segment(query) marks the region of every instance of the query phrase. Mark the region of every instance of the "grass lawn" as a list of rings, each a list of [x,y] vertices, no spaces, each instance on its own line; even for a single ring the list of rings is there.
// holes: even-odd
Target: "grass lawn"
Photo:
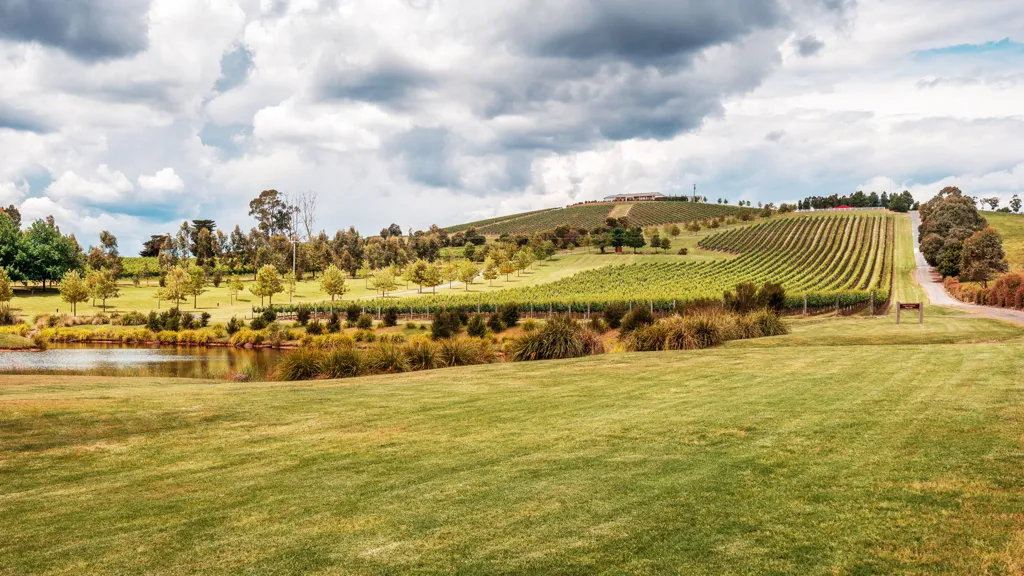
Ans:
[[[616,354],[570,361],[495,365],[342,381],[295,384],[231,384],[149,379],[0,377],[0,573],[494,573],[825,573],[972,572],[1021,573],[1024,569],[1024,363],[1024,340],[1004,324],[969,318],[939,318],[924,327],[893,324],[884,318],[803,321],[787,347],[728,347],[700,352]],[[936,344],[972,322],[975,343]],[[822,346],[810,338],[821,329]]]
[[[1003,237],[1003,247],[1010,265],[1011,271],[1024,272],[1024,214],[1011,214],[985,211],[982,214],[991,226],[997,229]]]

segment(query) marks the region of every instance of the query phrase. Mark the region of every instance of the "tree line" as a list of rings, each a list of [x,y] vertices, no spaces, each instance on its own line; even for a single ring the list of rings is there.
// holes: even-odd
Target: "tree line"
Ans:
[[[1003,248],[1001,235],[987,223],[976,208],[974,199],[965,195],[956,187],[945,187],[934,197],[920,206],[919,210],[921,221],[919,228],[921,253],[929,264],[935,267],[943,277],[958,277],[963,281],[980,281],[984,287],[995,275],[1008,271],[1008,266]]]

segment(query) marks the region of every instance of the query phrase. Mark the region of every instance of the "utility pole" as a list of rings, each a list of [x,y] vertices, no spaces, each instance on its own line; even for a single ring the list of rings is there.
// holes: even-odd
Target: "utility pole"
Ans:
[[[697,186],[695,182],[694,184],[693,191],[694,189],[693,196],[693,201],[696,202],[697,202]]]
[[[297,205],[292,207],[293,215],[293,261],[293,278],[297,279],[296,275],[297,237],[297,213],[298,209]]]

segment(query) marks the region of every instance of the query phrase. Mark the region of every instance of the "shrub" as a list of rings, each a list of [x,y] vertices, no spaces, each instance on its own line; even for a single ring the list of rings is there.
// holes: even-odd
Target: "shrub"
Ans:
[[[431,334],[434,339],[443,339],[450,338],[457,334],[461,328],[461,323],[456,313],[452,312],[435,312],[431,324]]]
[[[353,323],[353,324],[357,322],[362,314],[362,308],[356,304],[351,304],[346,308],[345,313],[347,322]]]
[[[779,284],[766,281],[758,291],[757,295],[757,299],[759,306],[779,312],[785,309],[786,303],[786,294],[784,288]]]
[[[405,324],[405,328],[408,330],[413,330],[417,328],[417,324],[414,322],[410,321]]]
[[[198,327],[198,323],[195,319],[192,314],[187,312],[180,315],[180,328],[184,330],[190,330]]]
[[[388,342],[379,342],[369,349],[367,356],[367,364],[371,372],[384,374],[406,372],[411,369],[410,362],[405,354],[403,346]]]
[[[299,305],[296,309],[296,318],[299,326],[306,326],[310,319],[312,311],[308,306],[304,305]]]
[[[499,333],[503,331],[508,327],[502,322],[501,317],[498,313],[494,313],[489,316],[487,323],[487,325],[494,333]]]
[[[226,329],[228,335],[233,335],[241,329],[245,327],[245,322],[232,315],[232,318],[227,322]]]
[[[522,323],[522,327],[523,331],[528,332],[533,331],[537,329],[538,325],[536,321],[532,319],[528,319]]]
[[[325,330],[329,333],[335,333],[339,332],[341,328],[340,323],[340,319],[339,315],[336,311],[332,311],[330,316],[328,320],[325,325]]]
[[[323,326],[318,320],[314,320],[306,325],[306,333],[314,336],[319,335],[323,333]]]
[[[629,351],[637,352],[656,351],[670,349],[680,349],[670,347],[669,341],[681,336],[682,317],[675,316],[671,318],[659,321],[649,325],[641,326],[631,331],[625,341],[625,348]]]
[[[375,334],[371,331],[367,330],[358,330],[354,335],[355,342],[365,342],[370,343],[375,342],[377,338]]]
[[[276,321],[278,316],[275,308],[269,307],[264,309],[261,315],[263,319],[268,325]]]
[[[602,315],[608,326],[612,329],[618,329],[621,325],[622,318],[627,314],[628,310],[626,306],[620,303],[610,303],[603,310]]]
[[[254,382],[263,381],[264,377],[259,366],[255,363],[249,363],[242,368],[240,374],[244,376],[247,381]]]
[[[160,344],[164,345],[177,344],[178,340],[178,332],[165,330],[156,334],[155,338]]]
[[[318,366],[318,372],[321,377],[330,379],[354,377],[363,374],[365,370],[365,362],[363,353],[351,346],[345,346],[322,353]]]
[[[368,314],[361,314],[358,318],[356,322],[356,327],[361,330],[369,330],[373,328],[373,321],[372,317]]]
[[[598,334],[603,334],[608,331],[608,326],[602,317],[598,316],[593,316],[589,321],[589,328]]]
[[[567,316],[557,316],[549,320],[540,330],[524,334],[514,342],[510,357],[514,361],[522,361],[571,358],[604,352],[603,343],[595,334],[584,328],[575,320]]]
[[[17,319],[10,307],[5,306],[0,308],[0,326],[8,326],[13,325],[17,323]]]
[[[316,378],[319,372],[323,356],[323,352],[304,348],[300,348],[285,353],[277,365],[277,379],[284,381],[310,380]]]
[[[247,328],[242,328],[232,336],[229,341],[231,345],[238,347],[249,345],[253,345],[254,346],[263,343],[266,336],[265,331]]]
[[[639,327],[651,325],[655,322],[654,316],[650,309],[643,304],[634,308],[627,314],[623,318],[621,322],[621,331],[624,336]]]
[[[405,342],[405,337],[401,334],[381,334],[378,338],[378,342],[384,342],[401,344]]]
[[[200,327],[207,327],[211,318],[211,314],[205,311],[201,313],[199,323]]]
[[[785,324],[777,313],[767,309],[755,312],[750,316],[750,320],[758,327],[761,336],[772,336],[788,334],[790,332],[789,327]]]
[[[444,363],[441,356],[440,344],[421,336],[418,336],[404,348],[405,353],[413,370],[426,370],[443,367]]]
[[[397,326],[398,322],[398,315],[397,311],[393,307],[388,309],[384,310],[382,318],[382,323],[384,327],[392,327]]]
[[[504,304],[498,307],[498,313],[501,318],[502,323],[507,327],[513,327],[519,322],[520,316],[519,308],[517,304]]]
[[[688,248],[683,247],[685,248],[680,248],[678,252],[678,255],[688,255]]]
[[[147,324],[147,316],[137,311],[131,311],[126,313],[119,318],[117,323],[122,326],[141,326]]]
[[[689,314],[683,318],[684,348],[689,350],[710,348],[719,344],[724,341],[723,330],[724,316],[705,311]]]
[[[483,318],[482,314],[478,313],[474,314],[467,325],[467,332],[470,336],[480,338],[484,337],[486,335],[487,327]]]
[[[440,341],[439,346],[439,355],[443,366],[454,366],[473,365],[487,363],[493,360],[494,354],[491,345],[486,341],[463,338],[453,338]]]

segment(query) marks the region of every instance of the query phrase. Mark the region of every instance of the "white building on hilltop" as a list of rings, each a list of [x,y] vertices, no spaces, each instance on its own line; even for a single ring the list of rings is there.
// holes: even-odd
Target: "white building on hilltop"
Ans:
[[[603,199],[606,201],[619,202],[652,201],[665,198],[665,195],[655,192],[650,193],[642,193],[622,194],[607,196]]]

